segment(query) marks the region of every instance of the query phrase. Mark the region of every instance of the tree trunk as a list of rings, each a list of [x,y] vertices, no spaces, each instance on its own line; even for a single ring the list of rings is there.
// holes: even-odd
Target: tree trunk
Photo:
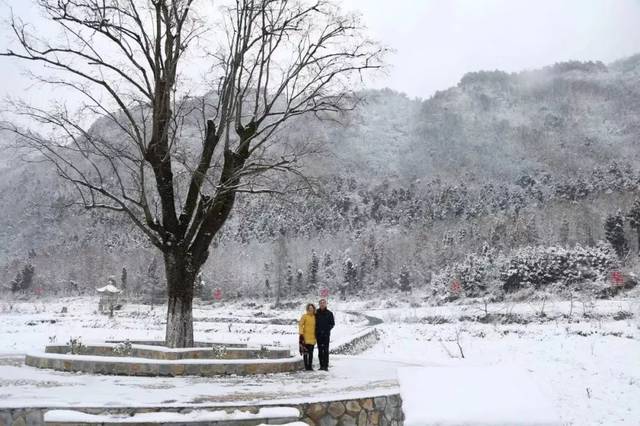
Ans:
[[[190,263],[186,255],[180,253],[170,252],[164,254],[165,262],[165,268],[168,291],[168,300],[165,344],[169,347],[177,348],[194,347],[192,306],[194,293],[194,285],[197,272]]]

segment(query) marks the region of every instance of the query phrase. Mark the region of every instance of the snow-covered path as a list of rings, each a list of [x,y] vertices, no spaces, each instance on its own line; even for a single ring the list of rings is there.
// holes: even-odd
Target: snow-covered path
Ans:
[[[21,358],[11,357],[0,358],[0,407],[43,407],[108,406],[206,405],[256,403],[272,400],[316,400],[329,399],[339,395],[345,396],[374,393],[378,391],[382,394],[397,391],[397,368],[415,364],[400,363],[355,357],[332,356],[332,367],[328,373],[319,371],[253,376],[150,378],[146,377],[98,376],[68,373],[32,368],[23,366]]]

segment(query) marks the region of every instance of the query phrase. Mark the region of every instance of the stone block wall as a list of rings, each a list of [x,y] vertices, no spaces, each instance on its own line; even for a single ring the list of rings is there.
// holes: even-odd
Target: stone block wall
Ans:
[[[373,328],[355,337],[347,342],[337,345],[329,351],[334,354],[340,354],[355,355],[363,352],[375,345],[380,339],[378,329]]]
[[[404,422],[404,415],[402,409],[402,400],[399,394],[384,396],[306,404],[299,406],[303,416],[302,420],[312,426],[401,426]]]
[[[175,350],[170,351],[159,348],[157,349],[150,345],[140,346],[134,345],[125,353],[118,353],[117,349],[115,345],[86,345],[82,347],[80,355],[109,356],[125,356],[150,359],[163,360],[194,359],[279,359],[291,357],[290,350],[272,348],[266,349],[238,348],[234,347],[211,349],[211,348]],[[48,345],[45,350],[46,353],[61,354],[71,354],[71,347],[67,345]]]
[[[285,404],[277,404],[277,406],[291,406],[297,408],[301,414],[301,420],[311,426],[402,426],[404,422],[404,415],[402,409],[402,398],[397,394],[351,399],[345,399],[321,402],[289,405]],[[73,407],[74,410],[92,414],[125,414],[130,416],[135,413],[152,412],[175,412],[186,413],[196,410],[215,410],[224,409],[232,411],[237,410],[255,413],[263,406],[252,405],[227,407],[214,406],[206,407],[202,406],[192,407]],[[0,426],[44,426],[44,413],[51,408],[39,407],[37,408],[0,408]],[[227,426],[250,426],[258,423],[245,422],[223,423]]]
[[[116,357],[106,357],[100,360],[90,357],[84,357],[80,355],[63,355],[49,354],[45,356],[40,356],[33,354],[28,354],[25,358],[25,364],[34,367],[62,371],[95,374],[137,376],[158,376],[171,377],[187,375],[197,376],[242,375],[265,374],[300,371],[303,367],[303,361],[301,357],[293,357],[276,361],[248,360],[242,363],[217,361],[207,362],[203,360],[197,363],[186,361],[160,361],[156,360],[133,362],[120,360]]]

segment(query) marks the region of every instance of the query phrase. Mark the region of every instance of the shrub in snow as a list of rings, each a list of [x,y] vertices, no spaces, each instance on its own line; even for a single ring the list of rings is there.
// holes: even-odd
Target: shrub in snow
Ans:
[[[455,299],[462,296],[476,297],[485,294],[490,283],[497,281],[500,276],[501,267],[503,260],[495,251],[485,246],[480,253],[476,253],[466,256],[464,260],[449,266],[433,277],[434,287],[446,289],[449,299]]]
[[[131,341],[127,340],[124,342],[119,343],[114,347],[113,351],[115,355],[120,356],[126,357],[131,356],[132,352],[132,346]]]
[[[226,347],[215,345],[212,347],[212,351],[214,359],[221,359],[225,357],[227,351]]]
[[[67,345],[70,349],[70,353],[74,355],[81,355],[86,353],[86,347],[82,342],[80,337],[76,337],[78,338],[72,338],[68,341]]]
[[[546,285],[554,283],[574,284],[586,281],[595,281],[605,279],[610,270],[617,265],[617,259],[612,250],[606,245],[601,245],[594,247],[584,247],[578,246],[568,249],[556,247],[526,247],[515,252],[511,257],[506,268],[501,275],[504,291],[512,291],[527,287],[539,288]]]

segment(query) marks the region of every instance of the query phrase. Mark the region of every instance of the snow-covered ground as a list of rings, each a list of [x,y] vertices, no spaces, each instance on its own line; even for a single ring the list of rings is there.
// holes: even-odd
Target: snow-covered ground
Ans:
[[[254,401],[274,400],[283,397],[305,399],[321,388],[324,395],[354,394],[370,388],[390,389],[396,386],[396,368],[407,366],[428,366],[514,368],[528,372],[531,379],[567,425],[640,425],[640,302],[636,299],[579,302],[554,302],[448,305],[436,307],[420,307],[416,302],[396,305],[385,301],[336,302],[331,305],[338,323],[334,337],[336,341],[357,333],[369,323],[364,317],[346,313],[353,311],[380,318],[381,341],[359,357],[333,357],[334,369],[327,375],[322,373],[279,375],[257,378],[135,378],[80,375],[32,369],[20,365],[20,354],[42,349],[51,339],[63,344],[71,337],[81,336],[85,342],[112,339],[162,339],[164,308],[131,305],[111,319],[96,313],[97,301],[91,297],[32,303],[0,303],[0,359],[0,401],[6,406],[31,404],[46,405],[47,398],[57,406],[69,405],[76,397],[91,403],[116,403],[122,395],[141,394],[141,388],[149,398],[140,404],[230,402],[241,398]],[[295,347],[297,342],[295,321],[303,309],[273,310],[266,304],[234,304],[200,305],[195,311],[197,340],[234,341]],[[489,381],[486,385],[486,397],[505,395],[494,387],[500,384]],[[60,313],[64,305],[69,309],[67,314]]]
[[[65,344],[72,338],[81,337],[84,343],[123,339],[138,340],[164,340],[165,306],[128,305],[121,311],[116,311],[113,318],[97,313],[98,299],[91,296],[58,300],[40,300],[32,302],[0,302],[0,354],[24,354],[28,352],[42,350],[47,343]],[[282,346],[297,350],[298,344],[297,321],[305,307],[295,310],[271,310],[268,304],[254,306],[245,303],[223,304],[198,304],[194,309],[194,332],[196,340],[211,342],[239,342],[254,346],[267,345]],[[365,327],[368,323],[364,317],[345,313],[338,316],[338,326],[333,337],[337,340],[352,335]],[[62,313],[63,307],[67,307],[67,313]]]
[[[377,315],[386,321],[381,327],[384,332],[383,340],[366,354],[374,358],[390,358],[420,363],[453,366],[503,366],[509,368],[520,368],[530,372],[530,377],[553,405],[564,423],[576,425],[640,425],[640,304],[637,299],[591,302],[584,306],[579,302],[552,302],[529,304],[495,304],[487,306],[487,313],[497,318],[485,324],[469,319],[485,315],[485,305],[452,305],[428,308],[406,308],[369,310],[370,315]],[[492,388],[499,384],[486,382],[486,394],[503,395]]]

